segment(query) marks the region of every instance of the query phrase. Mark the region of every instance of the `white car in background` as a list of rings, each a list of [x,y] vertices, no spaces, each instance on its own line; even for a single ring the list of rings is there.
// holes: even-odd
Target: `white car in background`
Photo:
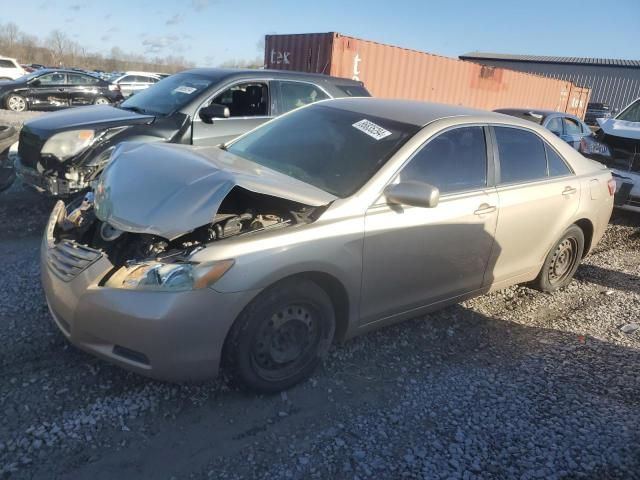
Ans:
[[[4,57],[0,57],[0,80],[14,80],[26,74],[26,72],[18,62],[13,58]]]
[[[123,96],[127,97],[141,90],[148,88],[162,79],[161,75],[159,74],[148,72],[140,72],[130,71],[111,77],[111,82],[119,85]]]

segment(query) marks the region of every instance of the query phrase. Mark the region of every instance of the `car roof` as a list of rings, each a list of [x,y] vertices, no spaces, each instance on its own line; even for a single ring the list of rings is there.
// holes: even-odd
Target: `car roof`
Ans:
[[[0,56],[0,59],[5,60],[12,60],[17,62],[17,59],[16,58]]]
[[[134,75],[153,76],[158,76],[158,74],[157,73],[141,71],[127,71],[122,74],[124,75]]]
[[[196,68],[177,73],[192,73],[212,77],[221,80],[231,79],[234,77],[263,77],[267,76],[273,78],[309,79],[338,83],[342,85],[354,85],[363,86],[362,82],[344,78],[334,77],[322,74],[301,72],[282,70],[258,69],[236,69],[214,68]]]
[[[383,118],[421,127],[430,123],[444,118],[465,116],[476,117],[482,117],[483,121],[504,120],[505,116],[497,113],[455,105],[404,100],[357,97],[342,98],[320,102],[318,104],[340,109]]]
[[[46,73],[63,73],[84,74],[90,76],[96,76],[90,72],[83,70],[78,69],[62,68],[44,68],[34,71],[33,73],[45,74]]]

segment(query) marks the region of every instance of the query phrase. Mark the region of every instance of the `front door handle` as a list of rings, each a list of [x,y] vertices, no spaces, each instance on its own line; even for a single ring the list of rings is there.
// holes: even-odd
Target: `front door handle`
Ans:
[[[482,203],[474,213],[476,215],[482,215],[492,213],[496,211],[496,207],[492,205],[486,204],[488,203]]]
[[[569,196],[575,194],[577,191],[577,189],[573,187],[568,186],[562,191],[562,195],[565,196]]]

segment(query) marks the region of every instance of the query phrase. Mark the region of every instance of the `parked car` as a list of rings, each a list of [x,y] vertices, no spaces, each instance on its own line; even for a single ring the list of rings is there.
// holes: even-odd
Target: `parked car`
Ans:
[[[237,385],[268,393],[286,388],[310,376],[334,340],[341,340],[487,292],[525,281],[546,292],[568,285],[581,260],[601,239],[611,214],[615,184],[605,166],[585,158],[544,128],[511,117],[454,106],[381,99],[353,98],[323,101],[288,113],[218,148],[136,143],[121,143],[93,191],[66,206],[60,200],[52,212],[42,246],[41,267],[44,290],[56,325],[73,344],[95,355],[145,375],[175,381],[215,376],[221,364]]]
[[[598,118],[600,128],[596,133],[597,140],[608,147],[605,152],[589,154],[588,156],[607,165],[612,171],[617,183],[617,189],[615,199],[615,205],[622,209],[640,213],[640,97],[624,109],[614,118]]]
[[[507,109],[498,109],[494,111],[513,116],[539,124],[551,131],[581,153],[586,154],[598,154],[606,151],[607,147],[598,141],[590,127],[576,116],[568,113],[544,110],[533,109],[522,109],[511,108]]]
[[[26,72],[16,59],[12,58],[4,57],[0,57],[0,81],[13,80],[25,75]]]
[[[21,65],[26,73],[31,73],[37,70],[44,68],[47,68],[43,65],[39,64],[21,64]]]
[[[593,103],[588,103],[586,112],[585,113],[585,123],[591,126],[598,126],[597,118],[601,118],[606,119],[614,116],[616,112],[608,105],[604,103],[600,103],[592,102]]]
[[[143,72],[125,72],[125,73],[114,76],[110,78],[112,82],[120,86],[123,96],[127,97],[140,91],[148,88],[162,79],[159,75],[153,73]]]
[[[27,121],[21,131],[18,150],[15,160],[17,172],[24,182],[42,192],[62,196],[84,190],[106,165],[115,146],[122,141],[163,142],[202,145],[216,145],[227,141],[291,109],[326,98],[360,95],[370,95],[360,82],[321,75],[279,71],[253,70],[195,69],[173,75],[138,93],[117,106],[97,106],[71,110]]]
[[[0,83],[0,103],[4,108],[18,112],[29,110],[55,110],[69,107],[94,104],[103,105],[117,102],[123,99],[117,86],[93,76],[75,71],[60,69],[40,69],[10,82]]]

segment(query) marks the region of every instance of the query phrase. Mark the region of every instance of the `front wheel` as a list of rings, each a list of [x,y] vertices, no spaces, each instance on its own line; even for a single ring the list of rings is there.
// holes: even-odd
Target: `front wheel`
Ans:
[[[110,102],[107,98],[102,96],[99,96],[95,99],[94,104],[97,105],[106,105],[110,104]]]
[[[20,95],[16,94],[11,94],[7,97],[6,104],[7,108],[15,112],[22,112],[28,109],[27,103],[25,98]]]
[[[332,302],[327,293],[317,283],[304,279],[282,281],[265,290],[248,305],[235,322],[226,340],[223,355],[223,366],[233,382],[242,389],[265,393],[273,393],[289,388],[310,376],[327,352],[332,341],[335,330],[335,315]]]
[[[571,225],[565,232],[558,242],[556,243],[547,256],[538,277],[531,284],[531,286],[543,292],[551,292],[568,285],[571,281],[578,267],[583,254],[584,246],[584,235],[582,229],[575,225]]]

